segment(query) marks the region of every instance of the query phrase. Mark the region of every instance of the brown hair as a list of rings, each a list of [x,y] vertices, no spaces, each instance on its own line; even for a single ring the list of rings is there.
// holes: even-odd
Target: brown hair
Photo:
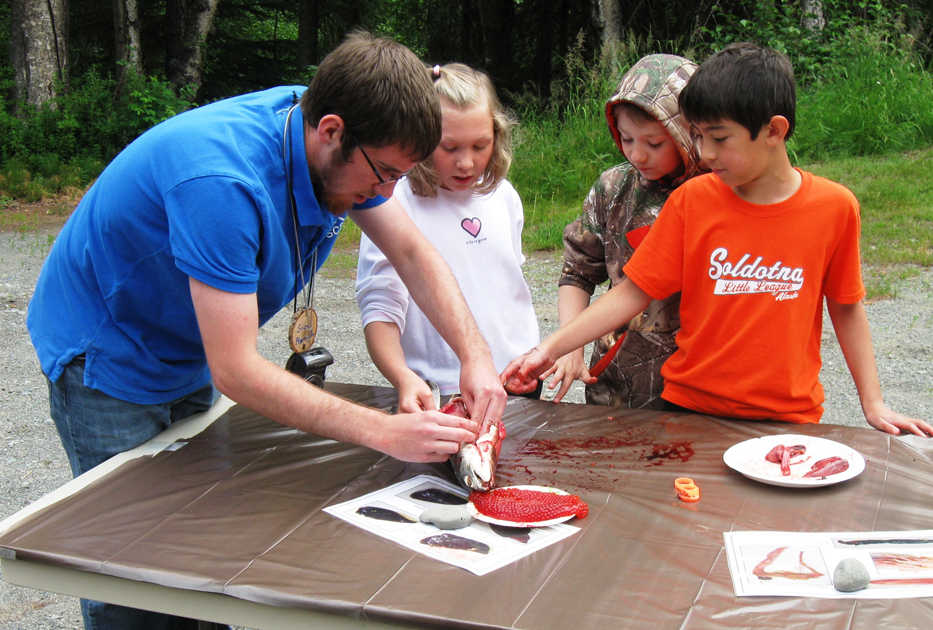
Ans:
[[[634,122],[638,123],[659,122],[657,118],[639,106],[629,102],[621,102],[613,105],[613,115],[617,117],[620,111],[625,111]]]
[[[493,153],[482,176],[474,188],[474,192],[481,194],[491,192],[508,173],[512,159],[511,131],[516,122],[503,106],[498,98],[491,80],[487,74],[461,63],[453,63],[435,67],[432,72],[434,79],[434,89],[441,99],[458,108],[465,108],[484,103],[488,106],[493,122]],[[438,175],[430,157],[413,168],[408,177],[413,193],[422,196],[433,197],[437,195]]]
[[[341,149],[346,159],[359,144],[381,147],[397,144],[409,151],[414,159],[423,160],[431,154],[439,142],[441,133],[441,117],[440,106],[429,73],[419,59],[408,48],[389,38],[378,38],[364,31],[354,31],[322,61],[301,100],[302,115],[307,123],[316,127],[323,116],[333,114],[340,116],[346,125]]]

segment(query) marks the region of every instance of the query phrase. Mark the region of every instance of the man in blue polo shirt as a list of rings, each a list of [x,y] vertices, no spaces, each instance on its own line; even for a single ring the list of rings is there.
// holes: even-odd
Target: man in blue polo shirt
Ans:
[[[440,137],[440,108],[427,70],[412,52],[395,42],[355,32],[323,60],[309,88],[281,87],[224,100],[177,115],[144,133],[116,157],[88,191],[60,233],[43,268],[28,313],[27,324],[49,386],[51,412],[75,475],[158,434],[174,421],[210,407],[214,386],[233,400],[279,422],[309,432],[370,447],[406,461],[444,461],[463,441],[474,440],[481,424],[501,418],[506,400],[489,352],[448,268],[391,195],[396,180],[433,151]],[[462,362],[461,386],[475,420],[461,419],[434,411],[391,415],[335,397],[261,357],[256,346],[258,327],[306,290],[312,272],[326,260],[346,214],[383,250]],[[162,627],[152,616],[131,623],[123,613],[147,613],[82,601],[86,627]]]

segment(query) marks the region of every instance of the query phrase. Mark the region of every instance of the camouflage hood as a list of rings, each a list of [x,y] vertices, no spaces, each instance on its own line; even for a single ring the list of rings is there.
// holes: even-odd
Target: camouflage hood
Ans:
[[[644,110],[664,125],[667,131],[676,143],[685,166],[683,175],[677,177],[675,185],[699,172],[699,154],[691,138],[689,125],[680,113],[678,105],[678,95],[697,68],[696,64],[683,57],[666,54],[654,54],[643,57],[624,74],[615,93],[606,103],[605,112],[610,131],[621,153],[622,148],[613,113],[614,105],[625,102],[633,104]]]

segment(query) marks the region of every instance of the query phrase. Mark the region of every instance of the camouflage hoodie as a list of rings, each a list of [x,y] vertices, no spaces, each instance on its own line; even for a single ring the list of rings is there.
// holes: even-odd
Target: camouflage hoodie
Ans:
[[[625,102],[637,105],[663,124],[679,149],[684,167],[659,180],[645,180],[627,161],[604,171],[593,186],[584,202],[582,215],[564,229],[564,263],[558,284],[577,286],[592,295],[596,286],[608,280],[613,287],[624,279],[622,269],[653,222],[671,191],[681,183],[699,172],[698,152],[691,139],[689,127],[680,114],[677,103],[678,94],[697,67],[692,61],[673,55],[657,54],[643,57],[622,78],[614,96],[606,102],[605,113],[610,131],[618,147],[622,150],[614,114],[615,105]],[[679,326],[679,293],[662,301],[652,301],[646,310],[626,325],[596,341],[590,361],[590,368],[601,359],[622,334],[626,336],[613,359],[596,383],[585,388],[588,403],[637,407],[660,407],[663,403],[659,398],[663,384],[660,374],[660,366],[676,348],[674,338]]]

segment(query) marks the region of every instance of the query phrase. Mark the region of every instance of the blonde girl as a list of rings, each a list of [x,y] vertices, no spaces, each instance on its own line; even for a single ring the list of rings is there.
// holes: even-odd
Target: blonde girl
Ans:
[[[539,330],[529,290],[522,271],[521,235],[524,221],[521,199],[506,178],[512,161],[511,130],[515,123],[499,101],[488,75],[459,62],[430,68],[442,108],[442,139],[433,154],[397,183],[394,193],[418,227],[444,257],[455,276],[499,370],[504,369],[511,358],[539,341]],[[387,259],[365,235],[361,238],[356,291],[369,354],[380,371],[398,392],[400,412],[434,408],[428,380],[437,383],[443,395],[458,392],[460,365],[457,357],[414,302]]]

